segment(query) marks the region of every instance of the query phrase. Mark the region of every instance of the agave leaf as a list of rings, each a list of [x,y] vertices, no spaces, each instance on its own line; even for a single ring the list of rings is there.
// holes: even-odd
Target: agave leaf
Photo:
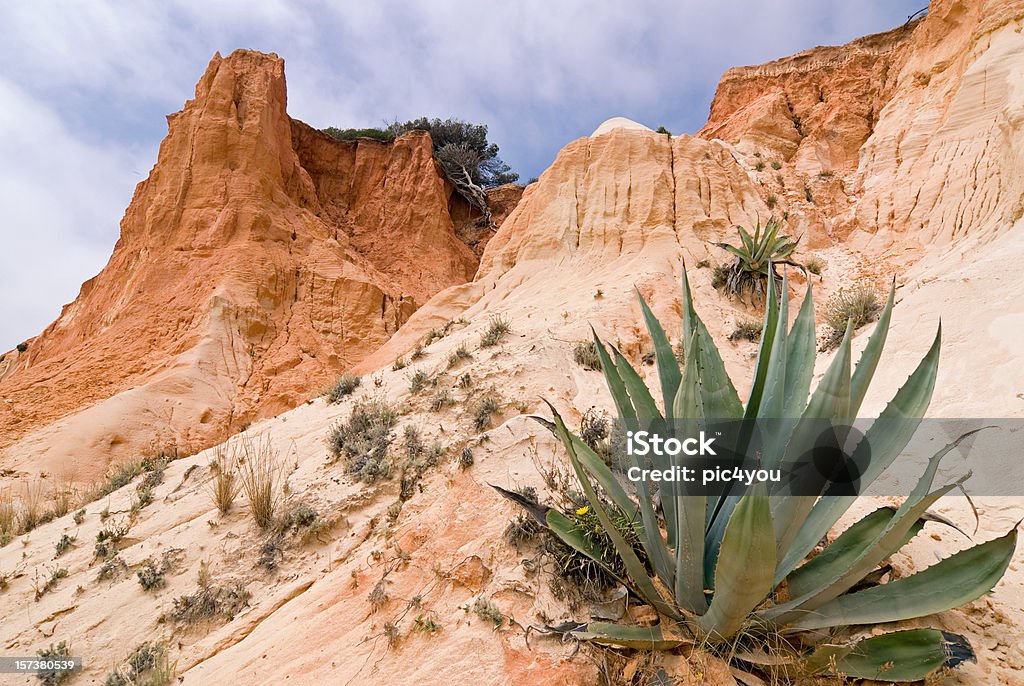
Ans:
[[[682,619],[670,599],[666,599],[659,591],[631,546],[612,521],[606,511],[578,457],[570,434],[559,414],[551,407],[556,427],[557,435],[565,447],[577,477],[583,489],[588,502],[611,539],[618,555],[622,560],[628,574],[639,594],[664,615],[677,619]],[[659,530],[646,531],[642,539],[654,549],[663,544]]]
[[[922,680],[946,666],[954,666],[960,663],[952,657],[965,649],[970,650],[969,645],[964,637],[933,629],[913,629],[885,634],[864,639],[858,642],[841,657],[836,658],[833,673],[844,675],[849,678],[873,679],[891,682],[909,682]]]
[[[640,650],[669,650],[683,645],[686,641],[680,638],[665,637],[660,626],[645,627],[635,626],[626,626],[612,623],[598,622],[590,622],[585,629],[570,632],[571,636],[578,639],[606,645],[611,645]]]
[[[692,341],[692,334],[696,331],[696,350],[689,349],[685,350],[687,364],[697,364],[701,384],[702,404],[706,418],[714,420],[740,419],[743,415],[743,406],[735,387],[726,371],[721,357],[710,334],[693,307],[692,295],[685,271],[682,278],[683,292],[683,327],[684,341]]]
[[[790,573],[786,578],[788,591],[791,597],[801,597],[811,592],[824,579],[833,578],[846,569],[873,543],[889,524],[896,511],[894,507],[882,507],[870,513],[848,528],[819,554]],[[922,517],[901,541],[886,557],[890,555],[907,543],[923,528],[926,520]]]
[[[803,617],[807,614],[846,592],[862,579],[895,549],[920,518],[933,503],[959,484],[948,484],[934,491],[929,492],[940,461],[955,445],[951,443],[931,458],[928,465],[911,494],[898,509],[885,528],[870,545],[863,549],[859,556],[843,571],[829,578],[814,578],[817,588],[804,595],[763,611],[761,616],[778,624],[787,624]]]
[[[638,290],[637,296],[641,306],[647,329],[654,345],[659,376],[663,399],[663,406],[666,417],[670,415],[673,401],[681,380],[680,367],[668,338],[662,326]]]
[[[622,379],[603,343],[592,328],[593,339],[602,367],[603,373],[618,414],[625,423],[628,429],[637,429],[637,415]]]
[[[773,359],[772,355],[776,338],[780,336],[784,339],[786,322],[783,320],[780,328],[779,298],[775,294],[773,275],[769,269],[767,305],[763,322],[761,339],[750,392],[744,414],[745,420],[752,420],[759,416],[761,404],[766,388],[766,382]],[[784,276],[783,281],[783,299],[786,293],[786,280]]]
[[[765,227],[765,233],[761,238],[753,257],[755,263],[765,263],[771,255],[771,249],[775,242],[777,234],[781,227],[780,223],[773,221],[769,221]]]
[[[821,419],[840,419],[848,417],[850,397],[851,325],[849,325],[839,349],[814,393],[792,435],[787,448],[788,461],[793,464],[815,445],[821,430]],[[772,499],[772,508],[778,559],[783,559],[791,544],[798,535],[807,515],[815,505],[818,496],[787,493]],[[776,581],[784,578],[789,570],[776,572]],[[802,465],[804,469],[813,469],[813,465]],[[839,442],[840,446],[846,437],[840,437]]]
[[[851,382],[851,417],[856,417],[878,364],[887,336],[894,300],[895,279],[890,288],[889,295],[867,344],[857,363]]]
[[[741,499],[730,518],[723,537],[715,572],[715,592],[706,614],[698,619],[699,626],[706,632],[718,638],[727,640],[739,633],[751,612],[770,594],[773,588],[773,571],[775,567],[775,546],[768,498],[762,485],[757,485]]]
[[[755,232],[755,238],[752,238],[748,232],[741,226],[737,226],[738,231],[742,242],[742,245],[746,252],[746,258],[748,259],[752,258],[756,250],[757,241],[759,240],[759,225]]]
[[[820,607],[792,625],[796,629],[816,629],[837,626],[871,624],[901,621],[944,611],[970,602],[991,590],[1003,575],[1014,553],[1017,539],[1016,527],[1007,534],[957,553],[918,573],[858,592],[843,595]]]
[[[763,334],[755,370],[755,385],[763,364],[764,370],[756,415],[750,413],[751,401],[748,401],[745,418],[778,418],[783,416],[784,405],[788,342],[788,277],[784,274],[782,280],[782,298],[774,317],[770,317],[767,312],[763,326],[763,331],[772,328],[771,341],[767,354],[762,357],[766,344]],[[769,288],[769,311],[775,298],[774,290]],[[778,440],[784,440],[783,436],[777,435]],[[752,387],[751,400],[755,395]],[[765,453],[770,449],[766,444]],[[766,461],[763,453],[762,464]]]
[[[811,286],[808,282],[804,298],[791,331],[788,336],[783,417],[799,417],[807,402],[813,374],[816,349],[813,299]]]
[[[676,515],[675,529],[677,538],[675,549],[675,598],[683,607],[697,614],[703,614],[707,608],[707,601],[704,592],[704,533],[707,499],[705,495],[684,495],[674,498],[676,491],[671,491],[669,497],[675,499]],[[695,429],[702,414],[696,365],[686,365],[681,383],[673,403],[673,414],[681,435],[695,435]]]
[[[936,377],[941,339],[941,325],[930,349],[915,370],[889,403],[878,418],[867,430],[864,437],[855,449],[852,458],[858,464],[866,463],[864,451],[870,451],[870,460],[861,478],[861,489],[868,487],[881,472],[888,468],[909,442],[920,424],[920,419],[929,405]],[[796,567],[856,500],[856,496],[825,494],[830,497],[820,498],[815,505],[780,563],[779,574],[783,576]]]

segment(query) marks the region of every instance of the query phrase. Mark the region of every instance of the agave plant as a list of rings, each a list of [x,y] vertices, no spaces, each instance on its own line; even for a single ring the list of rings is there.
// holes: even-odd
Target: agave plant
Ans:
[[[657,627],[635,627],[595,622],[573,632],[580,639],[650,649],[668,649],[690,640],[727,646],[734,664],[795,678],[819,673],[910,682],[974,656],[965,638],[936,629],[918,628],[871,635],[853,629],[929,616],[968,603],[991,590],[1004,573],[1015,550],[1017,530],[959,552],[911,576],[881,583],[885,561],[917,534],[931,516],[927,508],[958,484],[932,487],[939,460],[955,446],[950,444],[929,460],[912,492],[899,507],[880,507],[850,526],[815,556],[807,558],[856,500],[833,483],[824,483],[819,495],[794,494],[777,484],[757,484],[743,492],[672,497],[654,493],[642,480],[631,495],[615,473],[552,409],[554,422],[546,422],[564,446],[589,505],[613,542],[622,563],[613,571],[635,596],[652,605],[663,619]],[[662,407],[623,354],[594,337],[609,390],[627,428],[662,422],[689,422],[696,426],[713,419],[745,420],[771,418],[780,422],[760,448],[760,465],[773,468],[803,450],[808,425],[816,421],[856,417],[880,360],[893,308],[893,290],[856,366],[852,371],[850,328],[813,394],[810,390],[816,352],[811,285],[788,332],[787,300],[776,298],[769,264],[769,290],[761,342],[749,398],[742,402],[706,327],[696,313],[684,270],[682,325],[686,365],[681,369],[665,331],[641,296],[640,303],[656,352]],[[941,337],[940,327],[926,355],[857,444],[853,456],[865,450],[861,485],[868,486],[903,452],[926,412],[935,384]],[[602,554],[563,513],[551,508],[540,513],[550,530],[569,546],[604,565]]]
[[[787,264],[802,268],[802,266],[788,259],[796,248],[799,240],[786,235],[778,236],[783,224],[777,220],[771,218],[763,228],[758,220],[753,236],[741,226],[737,226],[741,242],[739,246],[726,243],[714,243],[736,257],[732,265],[721,268],[719,279],[726,292],[743,300],[745,295],[749,294],[752,302],[764,302],[770,277],[774,280],[778,279],[776,265]]]

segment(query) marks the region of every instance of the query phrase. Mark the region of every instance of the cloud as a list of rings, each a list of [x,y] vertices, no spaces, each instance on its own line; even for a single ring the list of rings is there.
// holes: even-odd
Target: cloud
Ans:
[[[109,255],[118,222],[135,184],[155,160],[156,148],[166,129],[162,115],[180,108],[214,52],[244,47],[276,52],[286,58],[290,113],[315,126],[363,126],[418,116],[454,116],[487,123],[506,160],[527,178],[538,174],[567,141],[590,133],[605,118],[620,115],[679,132],[696,130],[704,121],[719,75],[730,66],[758,63],[820,44],[836,44],[899,24],[920,5],[920,0],[868,0],[854,5],[842,0],[785,0],[756,4],[747,0],[618,2],[526,0],[503,3],[449,0],[299,3],[243,0],[134,3],[96,0],[83,4],[15,3],[5,8],[0,30],[0,58],[6,66],[0,92],[7,111],[0,113],[0,198],[9,214],[2,228],[0,349],[39,331]]]

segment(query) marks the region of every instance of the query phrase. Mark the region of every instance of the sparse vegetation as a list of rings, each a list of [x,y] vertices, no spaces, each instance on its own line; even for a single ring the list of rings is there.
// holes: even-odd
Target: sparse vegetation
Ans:
[[[430,409],[435,412],[438,412],[454,403],[455,401],[449,389],[443,388],[437,392],[431,402]]]
[[[86,514],[86,510],[83,508],[77,511],[73,516],[73,520],[76,525],[81,525],[84,521]]]
[[[146,560],[141,569],[135,572],[138,577],[138,582],[142,589],[146,591],[163,588],[166,582],[164,578],[171,569],[172,563],[171,557],[169,553],[165,553],[159,564],[151,560]]]
[[[215,450],[213,460],[210,464],[211,478],[207,485],[207,489],[216,507],[221,514],[228,514],[241,488],[241,481],[238,474],[237,456],[234,450],[229,451],[222,443]]]
[[[739,320],[732,331],[727,338],[732,341],[746,340],[753,342],[759,341],[762,334],[763,325],[760,321],[746,320]]]
[[[63,640],[56,644],[51,644],[48,648],[38,651],[37,655],[42,661],[51,662],[61,662],[69,660],[71,656],[70,646]],[[74,669],[68,668],[66,669],[42,670],[37,673],[37,679],[45,686],[55,686],[65,681],[72,673]]]
[[[774,160],[771,162],[771,166],[773,170],[780,170],[782,167],[782,163],[778,160]]]
[[[329,403],[338,403],[344,398],[352,394],[361,384],[361,377],[348,373],[342,375],[328,391],[326,395]]]
[[[463,361],[472,358],[472,354],[466,348],[465,344],[462,344],[450,353],[447,362],[447,368],[451,369]]]
[[[495,395],[488,393],[481,398],[472,408],[473,426],[476,431],[482,431],[491,425],[491,416],[499,410],[500,406]]]
[[[172,621],[185,624],[193,624],[207,619],[220,618],[228,622],[247,605],[251,595],[242,581],[234,581],[225,585],[213,585],[208,569],[203,565],[200,569],[197,590],[191,594],[178,597],[174,600],[172,609],[166,616]]]
[[[424,357],[426,353],[425,348],[421,343],[417,343],[417,344],[414,348],[410,354],[410,359],[414,361],[418,360]]]
[[[602,369],[601,362],[596,345],[593,341],[579,341],[574,345],[573,352],[574,362],[588,370],[600,371]]]
[[[808,272],[817,276],[820,276],[824,268],[824,263],[819,258],[813,257],[804,263],[804,265]]]
[[[433,616],[421,614],[414,619],[413,628],[415,631],[429,635],[432,635],[438,632],[443,628],[442,625],[436,622]]]
[[[695,266],[699,269],[703,269],[710,268],[711,264],[710,260],[706,259],[702,259],[697,262]]]
[[[6,489],[0,492],[0,547],[7,544],[13,537],[16,531],[17,523],[17,511],[12,494]]]
[[[764,161],[759,159],[756,163],[754,168],[758,172],[764,171],[765,167],[765,165]]]
[[[53,590],[58,584],[60,580],[68,576],[68,570],[65,568],[48,568],[41,581],[37,569],[34,581],[34,597],[37,602],[45,595]]]
[[[103,529],[98,532],[96,537],[95,554],[97,558],[108,559],[116,554],[117,544],[130,532],[132,525],[132,521],[128,518],[122,518],[115,521],[111,521],[105,524]]]
[[[397,357],[392,365],[392,371],[399,371],[403,369],[408,366],[407,360],[403,357]]]
[[[242,434],[240,441],[241,456],[239,460],[239,473],[242,490],[246,496],[248,509],[256,525],[261,529],[268,529],[274,522],[274,517],[281,495],[282,466],[279,461],[277,452],[270,443],[269,437],[254,439]]]
[[[823,350],[829,350],[838,346],[847,330],[848,322],[854,331],[875,320],[883,308],[877,289],[869,281],[859,281],[849,287],[840,288],[825,304],[825,320],[827,327],[826,339],[821,346]]]
[[[409,378],[409,390],[411,394],[417,394],[426,387],[431,380],[430,375],[424,370],[421,369],[414,372]]]
[[[804,190],[805,200],[809,203],[813,203],[814,199],[811,190],[809,186],[805,185]]]
[[[509,321],[500,315],[490,317],[488,326],[482,335],[480,344],[482,348],[492,347],[498,344],[505,336],[511,332],[511,325]]]
[[[472,608],[475,614],[482,620],[489,622],[494,625],[495,629],[500,628],[503,624],[505,620],[505,616],[500,609],[491,599],[480,596],[475,600]]]
[[[459,460],[459,467],[464,470],[468,468],[474,464],[474,458],[472,449],[468,446],[464,446],[460,453]]]
[[[65,533],[59,540],[55,547],[55,559],[64,554],[72,545],[77,538],[74,536],[70,536]]]
[[[387,460],[387,454],[391,439],[391,430],[397,419],[396,411],[382,399],[373,399],[360,402],[355,405],[348,420],[332,428],[328,441],[332,456],[336,459],[343,458],[347,472],[356,476],[365,482],[370,483],[390,473],[390,466]]]
[[[766,199],[766,204],[769,209],[774,209],[778,202],[778,197],[774,194],[769,194]]]
[[[164,643],[157,643],[145,642],[136,647],[124,662],[107,674],[103,686],[167,686],[174,678],[176,663],[170,663],[168,646]]]
[[[127,565],[119,556],[115,550],[108,556],[107,556],[97,572],[97,581],[112,580],[119,577],[127,571]]]
[[[28,347],[29,347],[27,342],[22,342],[18,344],[17,343],[16,349],[19,353],[23,353],[27,351]]]
[[[752,237],[742,226],[737,226],[741,243],[737,246],[725,243],[714,244],[735,256],[735,262],[720,274],[716,269],[715,286],[724,289],[726,293],[742,300],[749,296],[752,303],[764,302],[770,276],[775,279],[778,287],[777,266],[781,264],[801,266],[788,259],[797,246],[798,239],[779,234],[783,223],[771,218],[763,228],[758,222]]]

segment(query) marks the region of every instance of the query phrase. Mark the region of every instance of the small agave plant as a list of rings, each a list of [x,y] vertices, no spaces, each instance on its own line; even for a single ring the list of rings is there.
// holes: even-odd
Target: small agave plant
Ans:
[[[796,249],[799,240],[785,235],[778,235],[783,225],[777,219],[771,219],[762,227],[759,221],[755,227],[753,236],[741,226],[736,226],[741,241],[739,246],[726,243],[715,243],[716,246],[722,248],[736,257],[733,264],[722,269],[723,286],[726,292],[743,300],[748,293],[752,302],[761,303],[765,302],[768,281],[779,279],[776,270],[777,265],[786,264],[800,268],[804,267],[788,259]]]
[[[931,516],[927,509],[958,484],[932,487],[939,460],[954,447],[949,445],[929,460],[912,492],[899,507],[880,507],[856,522],[812,558],[811,553],[857,498],[826,483],[820,496],[788,494],[761,483],[741,493],[657,498],[642,481],[631,495],[606,463],[554,413],[554,423],[544,421],[563,444],[588,501],[613,543],[627,573],[616,575],[632,594],[655,607],[662,619],[657,627],[640,627],[594,621],[572,633],[581,640],[646,649],[669,649],[688,643],[725,646],[734,667],[787,679],[831,675],[891,681],[915,681],[974,656],[965,637],[930,628],[866,632],[873,625],[921,618],[965,604],[989,592],[1003,575],[1016,548],[1017,530],[953,555],[911,576],[880,584],[884,562],[918,533]],[[640,303],[655,348],[662,406],[622,354],[595,338],[607,384],[627,429],[663,420],[703,422],[709,419],[790,418],[790,431],[765,448],[759,459],[765,467],[778,467],[787,455],[787,444],[798,442],[803,421],[855,418],[880,360],[893,308],[893,291],[856,366],[852,367],[849,329],[814,393],[810,390],[816,351],[811,284],[791,329],[787,331],[787,301],[776,297],[769,266],[769,289],[761,343],[749,396],[743,404],[706,327],[695,312],[685,271],[683,277],[682,338],[686,363],[682,370],[663,328],[641,296]],[[929,404],[937,375],[941,326],[927,354],[863,436],[871,455],[860,481],[866,488],[905,450]],[[540,513],[550,530],[573,549],[604,565],[602,554],[565,514],[551,508]]]

